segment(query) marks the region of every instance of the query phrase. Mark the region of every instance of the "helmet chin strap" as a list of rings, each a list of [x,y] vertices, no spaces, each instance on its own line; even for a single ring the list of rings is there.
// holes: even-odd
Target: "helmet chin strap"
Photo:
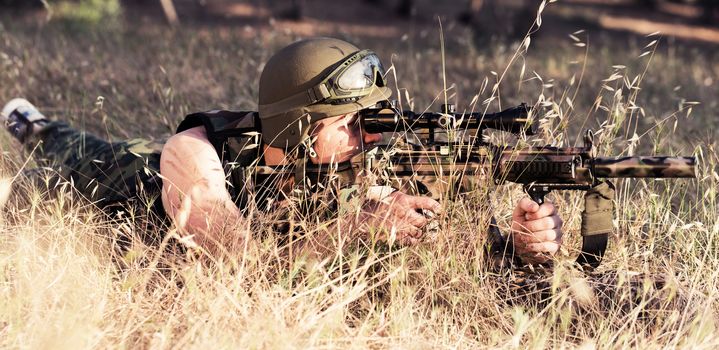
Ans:
[[[331,164],[315,164],[308,160],[296,167],[295,170],[295,176],[301,175],[297,178],[306,179],[302,185],[306,188],[314,192],[329,188],[345,188],[350,186],[354,183],[355,173],[351,162],[347,161]]]
[[[254,165],[253,172],[258,175],[288,177],[293,175],[295,184],[299,184],[300,188],[309,192],[318,192],[328,189],[340,189],[352,186],[355,182],[356,174],[351,160],[336,163],[324,164],[314,164],[311,159],[317,155],[308,143],[309,138],[305,138],[291,153],[290,159],[295,158],[290,163],[279,165]]]
[[[307,147],[306,143],[303,143],[298,146],[297,155],[294,172],[296,183],[299,183],[304,188],[314,192],[320,191],[330,188],[345,188],[350,186],[354,183],[355,177],[355,173],[352,164],[349,160],[337,163],[323,164],[314,164],[308,156],[317,155],[311,147]],[[296,181],[301,178],[301,182]]]

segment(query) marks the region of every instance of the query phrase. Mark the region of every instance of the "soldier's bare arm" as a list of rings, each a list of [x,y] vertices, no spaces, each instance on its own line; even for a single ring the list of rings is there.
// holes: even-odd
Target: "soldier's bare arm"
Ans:
[[[541,206],[526,196],[520,200],[514,210],[512,217],[511,233],[515,251],[526,263],[541,263],[547,261],[551,256],[557,252],[562,242],[562,219],[558,216],[556,208],[551,202],[547,201],[541,205]]]
[[[424,232],[422,228],[428,224],[428,219],[420,212],[424,211],[439,213],[441,209],[440,203],[430,198],[426,197],[408,195],[399,191],[389,192],[379,189],[379,192],[370,190],[366,197],[360,212],[350,212],[339,217],[335,225],[312,237],[299,242],[299,250],[316,258],[321,259],[337,252],[338,247],[353,247],[356,242],[374,239],[392,244],[407,245],[413,245],[422,241]],[[372,232],[379,236],[371,237]]]
[[[208,140],[204,127],[196,127],[174,135],[168,140],[163,149],[160,164],[160,168],[163,181],[162,202],[166,211],[181,231],[194,235],[194,241],[212,252],[228,251],[232,252],[245,238],[246,232],[242,229],[243,217],[232,200],[225,186],[225,174],[220,160],[214,148]]]

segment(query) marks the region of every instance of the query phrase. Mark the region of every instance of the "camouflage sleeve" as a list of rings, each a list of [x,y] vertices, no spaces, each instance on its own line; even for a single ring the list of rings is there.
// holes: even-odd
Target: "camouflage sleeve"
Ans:
[[[38,172],[28,172],[36,175],[41,174],[47,178],[33,180],[34,183],[45,183],[53,187],[58,181],[69,181],[81,195],[102,206],[123,202],[138,197],[138,194],[149,186],[156,190],[160,180],[158,176],[160,155],[164,143],[141,139],[133,139],[112,143],[85,132],[76,130],[63,122],[51,122],[25,144],[34,154],[36,162],[50,171]],[[47,180],[48,173],[52,178],[52,182]]]

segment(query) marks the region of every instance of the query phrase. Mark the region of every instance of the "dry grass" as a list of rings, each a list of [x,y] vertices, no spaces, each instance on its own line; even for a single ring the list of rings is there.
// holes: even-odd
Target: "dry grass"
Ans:
[[[13,197],[4,205],[0,234],[0,346],[7,348],[365,348],[369,347],[422,348],[566,348],[716,348],[719,342],[715,329],[719,304],[718,196],[717,115],[719,72],[717,52],[651,37],[605,38],[602,33],[574,33],[573,38],[541,37],[523,49],[500,41],[490,49],[482,48],[461,28],[447,29],[444,68],[434,28],[429,28],[395,40],[348,38],[362,46],[374,48],[394,64],[400,95],[416,109],[437,108],[444,98],[441,71],[446,71],[449,101],[481,110],[490,97],[490,111],[524,100],[541,107],[545,141],[566,145],[573,142],[581,126],[600,129],[602,154],[696,154],[700,162],[697,180],[661,181],[619,181],[615,233],[601,271],[617,278],[611,304],[590,287],[596,283],[559,263],[552,282],[556,294],[545,304],[524,301],[506,302],[501,281],[486,271],[481,255],[489,208],[481,197],[446,204],[450,214],[437,240],[413,248],[360,250],[319,262],[301,256],[285,261],[279,257],[276,237],[257,238],[240,259],[210,263],[195,254],[168,254],[164,245],[150,246],[135,238],[126,250],[117,250],[117,236],[141,236],[143,227],[129,219],[110,221],[90,205],[66,193],[50,200],[23,184],[13,189],[28,198]],[[74,124],[111,137],[142,136],[166,137],[185,112],[215,107],[254,108],[257,78],[270,52],[295,38],[276,31],[249,39],[242,32],[225,28],[193,28],[172,32],[160,27],[124,28],[83,33],[51,26],[43,28],[3,18],[0,26],[0,97],[27,96],[52,117],[68,119]],[[560,259],[569,262],[577,252],[581,197],[575,193],[553,194],[565,223],[567,246]],[[492,210],[506,229],[513,202],[522,194],[516,186],[504,186],[491,195]],[[7,135],[2,142],[4,175],[12,177],[26,160]],[[656,292],[649,283],[639,283],[640,292],[630,293],[628,280],[640,273],[664,278],[667,286]],[[322,229],[307,220],[306,229],[310,235]],[[2,185],[0,194],[8,194],[9,186]],[[503,76],[495,93],[492,86]],[[253,225],[265,226],[254,217]]]

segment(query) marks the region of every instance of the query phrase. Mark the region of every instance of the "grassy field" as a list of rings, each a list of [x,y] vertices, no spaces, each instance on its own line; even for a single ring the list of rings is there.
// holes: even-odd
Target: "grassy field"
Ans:
[[[51,199],[24,185],[11,189],[27,196],[12,195],[9,180],[0,181],[0,202],[4,204],[0,225],[0,346],[4,348],[532,348],[716,348],[719,304],[719,190],[718,157],[719,52],[714,45],[668,40],[660,35],[643,36],[554,23],[548,16],[531,41],[478,37],[465,27],[443,22],[443,47],[438,24],[400,27],[398,36],[392,38],[342,31],[334,35],[375,50],[393,67],[391,81],[402,104],[418,110],[438,109],[445,97],[460,109],[494,111],[523,101],[538,106],[545,143],[573,145],[583,127],[600,130],[599,149],[603,155],[654,154],[697,155],[699,163],[697,180],[619,180],[614,233],[599,275],[614,277],[609,298],[598,294],[597,282],[568,267],[579,247],[581,194],[556,192],[552,197],[565,221],[565,244],[551,281],[554,296],[545,304],[509,299],[502,282],[488,272],[481,254],[490,207],[485,198],[468,198],[458,203],[444,203],[449,213],[436,239],[415,247],[333,256],[322,263],[302,256],[283,260],[277,249],[278,238],[271,236],[253,239],[242,258],[210,262],[199,253],[170,254],[160,247],[133,240],[127,250],[119,251],[114,237],[140,235],[144,227],[131,218],[110,221],[91,205],[65,193]],[[277,49],[299,37],[277,25],[260,28],[189,24],[175,31],[156,23],[107,23],[86,27],[29,18],[21,19],[0,12],[0,101],[24,95],[50,116],[115,140],[130,137],[168,138],[185,113],[213,108],[256,109],[257,79],[267,58]],[[491,193],[492,212],[506,231],[513,204],[523,194],[518,186],[507,185]],[[2,177],[9,179],[33,163],[6,134],[2,138]],[[252,216],[250,232],[266,226],[261,216]],[[306,224],[309,237],[320,228],[309,219]],[[667,282],[657,291],[647,276]]]

